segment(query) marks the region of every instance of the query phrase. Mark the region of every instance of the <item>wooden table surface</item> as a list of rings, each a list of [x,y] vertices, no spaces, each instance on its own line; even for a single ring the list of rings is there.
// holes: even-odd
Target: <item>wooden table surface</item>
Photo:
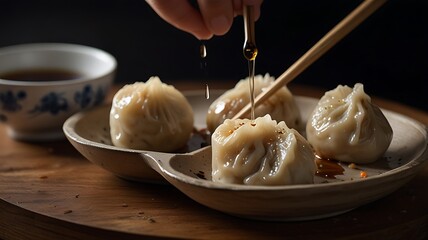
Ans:
[[[120,239],[162,238],[209,239],[324,239],[428,239],[428,163],[413,180],[389,196],[341,215],[318,220],[295,222],[268,222],[242,219],[224,214],[198,204],[170,185],[162,185],[132,182],[121,179],[91,163],[79,154],[67,140],[47,143],[28,143],[11,140],[6,135],[5,126],[0,125],[0,239]],[[409,116],[428,125],[428,114],[403,105],[379,99],[374,99],[376,103],[383,107]],[[289,85],[294,94],[319,97],[324,93],[320,90],[296,85]],[[194,84],[182,83],[175,86],[181,90],[194,89]],[[233,85],[225,85],[221,87],[230,87]]]

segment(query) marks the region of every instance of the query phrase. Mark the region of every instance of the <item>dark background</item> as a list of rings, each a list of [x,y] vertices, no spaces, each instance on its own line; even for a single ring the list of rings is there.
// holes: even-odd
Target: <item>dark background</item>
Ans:
[[[202,84],[207,82],[214,87],[217,81],[236,81],[247,76],[247,64],[242,55],[242,46],[244,40],[242,18],[237,17],[231,30],[227,35],[213,38],[205,43],[207,47],[207,67],[205,72],[200,68],[201,60],[199,54],[200,41],[189,34],[176,29],[157,16],[144,0],[117,0],[113,1],[91,0],[58,1],[36,0],[32,1],[20,0],[8,1],[0,0],[0,47],[22,43],[39,42],[61,42],[76,43],[95,47],[108,51],[118,59],[117,83],[129,83],[137,81],[145,81],[151,76],[158,75],[162,81],[172,84],[180,79]],[[428,111],[427,81],[428,77],[428,0],[390,0],[382,7],[293,81],[293,83],[332,89],[341,84],[352,86],[357,82],[362,82],[368,95],[379,96]],[[348,0],[265,0],[262,6],[262,16],[256,24],[256,39],[259,52],[256,63],[256,74],[268,73],[277,77],[300,57],[336,24],[358,5],[362,1]]]

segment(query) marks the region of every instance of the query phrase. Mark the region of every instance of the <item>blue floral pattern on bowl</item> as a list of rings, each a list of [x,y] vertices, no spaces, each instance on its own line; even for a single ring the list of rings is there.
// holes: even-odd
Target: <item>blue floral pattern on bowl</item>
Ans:
[[[50,113],[53,115],[57,115],[59,112],[68,110],[68,103],[67,98],[63,97],[64,93],[60,93],[50,92],[41,98],[39,102],[29,113],[35,115],[41,114],[44,113]]]
[[[99,105],[103,102],[106,95],[106,90],[101,87],[99,87],[97,91],[93,90],[92,86],[88,85],[86,85],[81,92],[77,92],[75,93],[74,98],[75,102],[83,109],[88,107],[92,104],[95,106]]]
[[[93,91],[92,86],[88,85],[86,85],[81,92],[76,92],[74,95],[74,101],[83,109],[89,106],[92,101],[93,95],[94,95]]]
[[[97,92],[96,92],[94,101],[94,105],[97,106],[101,105],[104,101],[105,97],[106,99],[107,92],[106,88],[100,88],[102,87],[98,88]]]
[[[67,112],[70,107],[69,103],[63,92],[51,92],[41,97],[41,98],[34,108],[28,112],[32,117],[34,117],[40,114],[47,113],[54,115],[56,115],[62,112]],[[92,105],[99,105],[103,102],[106,95],[106,91],[107,87],[100,87],[95,91],[92,86],[88,84],[84,86],[81,90],[74,93],[74,100],[78,105],[82,109],[88,108]],[[23,100],[27,97],[27,92],[20,90],[15,93],[9,90],[4,92],[0,92],[0,110],[6,112],[17,112],[22,110],[22,106],[19,102]],[[5,122],[8,120],[6,116],[0,113],[0,122]]]
[[[22,109],[22,106],[18,102],[26,98],[27,94],[23,91],[19,91],[15,94],[11,91],[9,90],[5,92],[0,92],[0,102],[1,106],[0,109],[3,111],[12,112],[16,112]],[[0,121],[2,122],[6,122],[7,118],[4,114],[0,114]]]

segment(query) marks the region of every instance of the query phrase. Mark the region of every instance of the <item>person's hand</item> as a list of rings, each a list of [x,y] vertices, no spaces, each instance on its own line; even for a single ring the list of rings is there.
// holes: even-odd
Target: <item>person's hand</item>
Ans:
[[[256,21],[260,15],[260,7],[263,1],[264,0],[199,0],[197,1],[199,9],[197,9],[190,4],[188,0],[145,0],[157,14],[166,21],[177,28],[186,32],[190,33],[199,39],[209,39],[215,35],[223,35],[228,32],[233,22],[234,17],[242,14],[243,5],[252,5],[254,10],[255,17]]]

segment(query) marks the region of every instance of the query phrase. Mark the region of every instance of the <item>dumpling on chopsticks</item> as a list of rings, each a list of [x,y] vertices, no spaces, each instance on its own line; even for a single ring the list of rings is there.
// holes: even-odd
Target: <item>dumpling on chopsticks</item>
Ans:
[[[352,88],[340,85],[334,89],[327,92],[319,101],[316,107],[308,119],[306,127],[306,137],[318,156],[325,159],[332,159],[340,161],[364,164],[373,162],[381,158],[386,151],[392,141],[393,131],[388,121],[379,107],[373,104],[370,97],[365,93],[363,84],[358,83]]]
[[[243,107],[250,103],[249,82],[248,76],[247,78],[240,80],[233,89],[228,90],[215,100],[210,106],[206,117],[207,129],[212,133],[226,119],[230,119],[236,115]],[[271,115],[272,119],[279,121],[284,121],[288,127],[297,129],[298,130],[304,130],[304,125],[301,120],[300,112],[292,94],[286,86],[284,86],[260,105],[255,108],[255,117],[262,116],[267,114]],[[263,75],[256,75],[254,78],[254,92],[256,96],[262,92],[266,88],[273,83],[275,79],[268,74]],[[249,114],[242,118],[250,118]]]
[[[192,133],[194,120],[192,107],[184,95],[172,86],[161,82],[160,77],[151,77],[147,82],[138,82],[124,86],[114,95],[110,113],[110,131],[113,144],[120,147],[135,149],[168,152],[176,151],[186,145]]]
[[[216,182],[240,184],[253,185],[275,185],[308,184],[313,183],[316,169],[315,156],[310,145],[304,137],[294,129],[289,129],[284,121],[278,122],[271,119],[270,115],[265,115],[254,120],[244,119],[239,119],[235,120],[227,119],[213,132],[211,141],[212,147],[212,180]]]

